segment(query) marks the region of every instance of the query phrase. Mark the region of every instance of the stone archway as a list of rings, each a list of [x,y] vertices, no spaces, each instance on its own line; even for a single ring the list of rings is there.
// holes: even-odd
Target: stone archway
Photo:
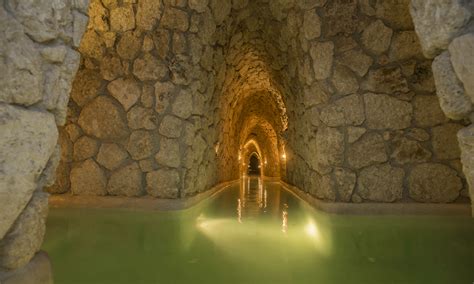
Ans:
[[[473,4],[469,1],[411,1],[416,36],[409,12],[409,1],[310,0],[306,1],[154,0],[124,1],[68,1],[61,2],[8,0],[0,9],[0,19],[6,28],[1,32],[0,65],[6,71],[0,80],[0,207],[1,269],[13,270],[27,263],[40,247],[47,207],[47,196],[41,192],[45,185],[51,193],[71,192],[78,194],[141,196],[147,194],[160,198],[183,198],[208,189],[217,183],[238,177],[237,150],[250,139],[256,139],[266,156],[280,162],[273,173],[280,171],[281,178],[318,198],[331,202],[420,202],[427,203],[468,202],[469,194],[462,174],[456,132],[461,143],[463,164],[468,184],[472,184],[472,128],[466,118],[471,114],[472,74],[472,22]],[[12,254],[23,242],[34,244],[20,254]],[[434,59],[432,79],[431,60],[422,57],[418,36],[425,55]],[[53,172],[59,162],[55,185]],[[61,148],[55,147],[58,134]],[[441,107],[435,94],[435,83]]]

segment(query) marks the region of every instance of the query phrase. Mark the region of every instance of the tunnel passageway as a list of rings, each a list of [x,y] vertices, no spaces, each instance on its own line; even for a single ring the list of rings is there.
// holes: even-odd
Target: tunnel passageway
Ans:
[[[397,1],[316,0],[294,1],[240,1],[220,0],[198,1],[111,1],[91,0],[87,13],[90,19],[77,49],[82,57],[72,87],[66,121],[60,128],[58,142],[61,146],[61,156],[54,185],[48,187],[48,192],[60,194],[67,192],[77,195],[151,196],[166,199],[185,198],[207,190],[220,183],[239,179],[247,170],[250,154],[258,153],[262,175],[282,180],[325,202],[445,203],[469,201],[468,184],[463,175],[456,133],[468,122],[455,115],[446,116],[443,112],[450,105],[443,99],[441,108],[436,94],[435,77],[431,67],[446,63],[425,58],[411,18],[409,0]]]

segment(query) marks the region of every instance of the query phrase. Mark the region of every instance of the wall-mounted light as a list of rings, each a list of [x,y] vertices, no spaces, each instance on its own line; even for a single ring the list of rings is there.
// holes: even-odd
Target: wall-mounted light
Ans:
[[[218,154],[219,149],[220,145],[220,144],[221,143],[217,142],[214,147],[215,149],[215,153]]]
[[[283,152],[282,157],[283,160],[286,160],[287,157],[285,152]]]

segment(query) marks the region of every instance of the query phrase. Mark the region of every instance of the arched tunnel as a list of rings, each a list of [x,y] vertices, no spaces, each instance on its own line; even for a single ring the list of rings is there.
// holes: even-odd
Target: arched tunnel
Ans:
[[[474,177],[472,109],[474,62],[472,29],[474,6],[471,1],[367,0],[129,0],[52,1],[4,0],[0,8],[0,67],[4,74],[0,83],[0,271],[16,269],[27,263],[41,246],[49,200],[54,204],[86,200],[92,204],[104,200],[124,200],[181,203],[208,197],[218,189],[250,175],[257,175],[264,181],[275,182],[323,208],[384,208],[469,206],[472,202]],[[38,236],[20,258],[2,259],[23,227],[25,221],[32,226],[30,235]],[[259,195],[264,188],[259,182]]]
[[[59,133],[62,152],[56,184],[48,189],[51,193],[71,192],[76,195],[154,196],[160,198],[184,198],[207,190],[220,183],[238,179],[243,173],[243,162],[255,150],[264,160],[262,174],[291,184],[319,199],[331,202],[451,202],[468,198],[467,185],[461,173],[460,154],[455,133],[466,124],[465,120],[450,120],[443,112],[435,95],[435,85],[429,59],[425,59],[411,20],[407,3],[394,1],[371,3],[352,1],[257,1],[165,2],[141,1],[137,4],[109,3],[93,0],[87,9],[90,19],[78,49],[81,55],[79,70],[73,82],[66,123]],[[452,186],[440,186],[447,179]],[[134,17],[122,18],[132,12]],[[439,185],[434,191],[428,188]]]

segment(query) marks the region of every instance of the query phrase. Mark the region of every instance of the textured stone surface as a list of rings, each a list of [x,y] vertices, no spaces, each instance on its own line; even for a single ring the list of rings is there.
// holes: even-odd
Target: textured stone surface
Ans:
[[[469,98],[465,93],[463,85],[457,77],[451,64],[449,52],[445,51],[433,60],[432,69],[436,86],[436,91],[440,104],[441,108],[446,115],[448,117],[452,119],[460,119],[468,116],[468,115],[472,110],[472,103]]]
[[[451,123],[448,123],[438,126],[432,128],[432,143],[434,154],[437,159],[444,160],[456,159],[460,157],[460,151],[456,135],[463,126],[458,124]]]
[[[410,126],[413,112],[411,104],[394,98],[387,95],[368,93],[363,96],[365,104],[367,124],[369,128],[376,129],[402,129]]]
[[[139,37],[139,33],[134,32],[132,31],[128,31],[123,34],[118,42],[117,47],[116,49],[119,56],[123,59],[129,60],[135,58],[139,52],[142,44],[141,38]]]
[[[93,157],[97,153],[99,146],[99,142],[96,140],[87,136],[83,136],[77,140],[74,144],[74,149],[73,156],[75,161],[80,161]]]
[[[412,85],[412,90],[423,92],[427,92],[431,93],[435,91],[435,85],[431,68],[431,61],[423,61],[425,62],[420,62],[415,66],[413,75],[409,80]]]
[[[361,50],[350,50],[346,52],[345,52],[341,55],[340,60],[341,64],[342,64],[348,67],[359,76],[362,77],[366,74],[369,68],[372,64],[373,62],[372,58],[368,56]]]
[[[221,24],[226,18],[229,14],[231,10],[232,6],[232,1],[230,0],[210,0],[210,7],[214,16],[217,25]]]
[[[364,107],[361,99],[359,95],[349,95],[338,100],[329,106],[323,109],[320,114],[320,118],[322,122],[329,126],[334,127],[345,125],[360,125],[365,119],[364,111]]]
[[[104,42],[103,41],[97,33],[96,31],[92,30],[87,30],[84,35],[81,41],[79,49],[80,53],[89,57],[99,60],[102,58],[105,52]]]
[[[316,10],[312,9],[314,10],[309,10],[304,13],[303,26],[303,31],[304,35],[307,40],[311,40],[320,36],[321,34],[321,21],[319,17],[316,13]]]
[[[351,127],[347,127],[347,138],[349,143],[352,143],[356,141],[367,131],[365,128],[359,127],[355,127],[349,126]]]
[[[127,6],[119,7],[115,8],[110,11],[110,26],[111,30],[116,31],[127,31],[132,29],[135,28],[135,16],[132,5],[125,5]]]
[[[172,113],[178,117],[185,119],[189,118],[191,116],[193,109],[193,101],[192,94],[186,90],[181,90],[174,100],[172,107]]]
[[[0,280],[4,284],[53,284],[53,277],[52,273],[51,262],[46,252],[40,250],[33,258],[28,264],[18,269],[4,273],[0,274]]]
[[[101,85],[100,75],[96,72],[92,70],[85,69],[78,72],[73,82],[72,92],[71,93],[71,97],[79,106],[83,106],[89,102],[96,97],[99,93],[99,89]]]
[[[179,9],[173,8],[169,7],[171,8],[165,8],[164,11],[163,15],[161,19],[161,25],[165,28],[176,30],[183,32],[187,31],[189,27],[189,18],[186,12],[183,11]]]
[[[179,144],[178,140],[174,139],[169,139],[163,138],[160,142],[160,147],[159,151],[156,155],[155,158],[156,162],[160,164],[168,167],[175,168],[179,167],[180,163],[180,153]]]
[[[113,172],[108,182],[107,186],[107,190],[108,194],[112,195],[129,196],[140,196],[144,194],[143,186],[142,181],[142,173],[137,162],[125,166]]]
[[[0,222],[0,238],[2,238],[26,205],[37,185],[39,175],[41,174],[54,150],[58,136],[57,128],[52,114],[40,111],[30,111],[23,108],[0,103],[0,153],[0,208],[2,208]]]
[[[349,202],[351,199],[356,183],[356,175],[355,173],[343,168],[336,168],[334,172],[334,175],[335,183],[337,186],[338,195],[341,201],[345,202]]]
[[[430,139],[430,135],[426,130],[419,128],[410,128],[412,129],[408,129],[406,135],[407,137],[418,141],[427,141]]]
[[[114,170],[122,165],[128,156],[127,152],[118,145],[113,143],[103,143],[101,146],[97,156],[97,162],[106,168],[110,170]]]
[[[362,88],[369,91],[380,93],[392,94],[405,93],[409,92],[408,84],[405,78],[403,78],[400,68],[396,67],[384,67],[379,69],[371,70],[362,85]]]
[[[413,25],[409,10],[410,0],[377,0],[375,6],[375,16],[387,22],[390,26],[396,29],[405,30],[413,29]]]
[[[364,169],[360,172],[357,184],[357,191],[362,198],[367,200],[381,202],[393,202],[402,198],[403,184],[403,179],[405,174],[403,169],[391,166],[387,164],[375,165]]]
[[[474,78],[474,33],[470,33],[459,37],[453,40],[449,46],[449,50],[451,57],[451,61],[455,71],[458,77],[463,84],[467,94],[471,99],[472,103],[474,100],[474,80],[471,78]]]
[[[120,78],[120,79],[115,80],[107,85],[107,89],[112,96],[121,103],[125,111],[127,111],[136,103],[140,96],[141,92],[140,87],[136,81],[132,79],[124,79]]]
[[[404,138],[400,139],[396,139],[393,143],[394,150],[391,156],[394,158],[397,163],[401,164],[421,162],[426,162],[431,158],[432,154],[425,148],[419,142]]]
[[[347,157],[348,162],[353,168],[357,169],[376,163],[386,162],[388,158],[387,155],[384,140],[379,134],[375,133],[367,133],[358,140],[358,141],[352,144],[348,150]]]
[[[138,130],[131,133],[127,146],[127,150],[131,156],[135,160],[139,160],[147,158],[152,155],[156,147],[152,136],[149,131]]]
[[[71,193],[79,195],[106,195],[107,191],[106,190],[107,179],[104,172],[96,162],[91,159],[89,159],[75,166],[71,170],[70,176],[71,184]]]
[[[148,108],[144,108],[139,106],[135,106],[127,113],[128,123],[130,129],[141,129],[152,130],[156,128],[155,122],[156,124],[157,117],[153,110]]]
[[[105,55],[102,59],[99,66],[100,70],[100,74],[102,78],[108,81],[112,81],[117,78],[124,75],[124,65],[122,65],[122,62],[120,58],[114,54],[115,55]],[[98,94],[96,89],[95,95],[99,95]],[[100,84],[97,86],[99,87],[102,85]]]
[[[392,42],[389,53],[389,56],[392,61],[400,61],[415,57],[416,58],[422,58],[422,54],[421,49],[417,35],[414,31],[404,31],[393,34]]]
[[[169,115],[164,117],[160,125],[159,129],[159,133],[164,136],[170,138],[176,138],[180,137],[181,133],[181,129],[183,124],[181,119]]]
[[[348,68],[341,65],[337,65],[333,72],[332,82],[336,89],[341,95],[345,95],[355,93],[359,89],[359,85],[357,80],[353,72],[348,69]]]
[[[419,126],[424,127],[429,126],[433,126],[447,121],[448,120],[442,111],[440,107],[438,98],[435,96],[416,96],[413,102],[415,123]]]
[[[34,255],[39,251],[43,241],[43,237],[46,229],[45,223],[48,212],[48,195],[49,194],[37,191],[35,192],[23,211],[18,217],[8,233],[0,242],[0,266],[1,268],[10,270],[15,269],[27,264]]]
[[[463,172],[466,177],[466,180],[468,184],[471,200],[474,200],[474,156],[474,125],[469,126],[464,128],[459,131],[457,135],[461,152],[461,160],[463,168]]]
[[[111,98],[103,96],[99,96],[82,109],[78,122],[79,124],[86,134],[105,140],[111,140],[124,138],[128,133],[127,127],[125,122],[123,110],[116,105]]]
[[[168,68],[152,55],[147,52],[144,56],[139,58],[134,61],[133,68],[133,73],[136,77],[142,81],[162,79],[168,74]]]
[[[385,26],[381,20],[378,20],[371,23],[363,32],[361,37],[361,41],[365,48],[371,52],[378,55],[383,53],[388,50],[390,45],[393,32],[389,27]]]
[[[331,68],[333,63],[334,49],[334,44],[331,42],[316,42],[311,45],[310,54],[313,61],[313,67],[315,78],[318,80],[324,80],[330,76]]]
[[[166,198],[178,198],[178,190],[180,179],[178,172],[175,170],[170,170],[162,169],[157,171],[151,172],[146,175],[147,187],[146,189],[149,194],[155,197]]]
[[[442,50],[446,49],[453,38],[461,31],[463,27],[469,20],[471,16],[471,12],[466,5],[469,1],[458,0],[450,1],[428,0],[412,0],[410,10],[415,25],[415,29],[419,37],[425,55],[429,58],[433,58]]]
[[[330,175],[325,175],[319,178],[319,183],[315,189],[313,194],[319,199],[325,200],[328,201],[333,202],[336,200],[336,196],[335,185]]]
[[[142,0],[138,2],[138,6],[136,16],[136,26],[145,30],[151,30],[156,24],[160,17],[161,11],[162,10],[161,1],[149,0]]]
[[[459,195],[462,185],[461,179],[457,175],[455,171],[444,165],[432,163],[427,163],[416,166],[412,171],[408,179],[409,187],[409,193],[411,198],[419,202],[442,203],[454,201]]]
[[[328,29],[327,34],[331,36],[342,34],[348,35],[354,33],[356,29],[358,17],[356,14],[357,6],[357,0],[334,0],[332,1],[328,1],[326,8],[326,13],[325,22]]]
[[[66,192],[69,191],[70,187],[70,181],[69,177],[70,171],[70,165],[68,162],[62,161],[58,163],[58,167],[56,168],[55,181],[53,185],[45,188],[48,193],[55,194],[61,194]]]
[[[338,129],[329,127],[323,127],[318,129],[315,142],[316,152],[314,156],[310,155],[314,162],[310,162],[311,167],[321,173],[327,173],[332,166],[341,166],[343,161],[344,142],[344,138],[342,133]]]
[[[209,0],[189,0],[188,3],[189,7],[199,13],[205,12],[206,9],[208,4]],[[234,2],[236,2],[235,0]]]

